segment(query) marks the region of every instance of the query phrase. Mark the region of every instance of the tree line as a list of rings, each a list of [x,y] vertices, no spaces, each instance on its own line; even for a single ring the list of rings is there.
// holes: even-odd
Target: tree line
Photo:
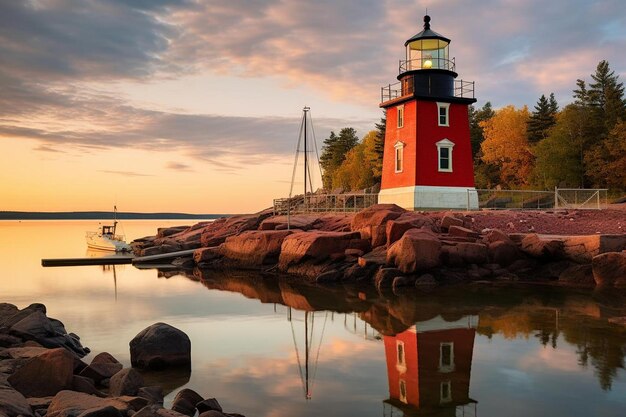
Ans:
[[[560,109],[553,93],[539,98],[531,112],[526,105],[520,108],[510,105],[494,111],[489,101],[481,108],[469,107],[470,138],[474,160],[476,188],[533,189],[552,189],[556,186],[578,188],[607,188],[621,192],[626,191],[626,104],[623,84],[604,59],[598,65],[589,82],[578,78],[573,94],[573,102]],[[340,189],[347,191],[364,189],[380,183],[386,119],[384,115],[378,124],[360,140],[353,128],[347,127],[325,139],[320,161],[323,171],[322,177],[324,189],[328,191]]]
[[[556,186],[578,188],[607,188],[619,191],[626,191],[626,102],[624,98],[624,87],[607,61],[602,60],[598,65],[590,83],[578,78],[573,94],[573,102],[560,110],[553,94],[541,96],[531,112],[526,106],[519,108],[509,105],[494,112],[489,101],[480,109],[469,108],[470,132],[474,159],[476,184],[478,188],[494,188],[498,186],[509,189],[552,189]]]

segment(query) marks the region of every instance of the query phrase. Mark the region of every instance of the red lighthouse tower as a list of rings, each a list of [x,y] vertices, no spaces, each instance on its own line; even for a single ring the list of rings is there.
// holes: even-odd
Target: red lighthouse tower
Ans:
[[[478,204],[474,183],[473,166],[469,127],[468,106],[477,101],[474,97],[474,83],[457,80],[454,58],[449,58],[449,39],[430,29],[430,16],[424,16],[424,30],[406,41],[406,60],[400,60],[398,82],[381,88],[381,107],[386,109],[387,119],[384,150],[382,180],[379,202],[396,204],[407,209],[432,208],[477,208]]]

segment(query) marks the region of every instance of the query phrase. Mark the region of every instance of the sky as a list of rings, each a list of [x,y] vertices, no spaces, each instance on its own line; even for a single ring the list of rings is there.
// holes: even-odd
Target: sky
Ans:
[[[396,81],[399,60],[404,58],[404,41],[422,30],[422,18],[428,8],[432,29],[451,39],[450,55],[455,57],[459,79],[474,81],[478,107],[489,101],[494,107],[534,105],[541,94],[554,93],[561,107],[572,101],[571,94],[577,78],[589,80],[600,60],[607,60],[623,82],[626,78],[626,5],[623,0],[473,0],[19,0],[0,0],[0,210],[37,211],[109,210],[115,203],[120,211],[210,213],[250,213],[273,205],[271,199],[288,196],[303,107],[310,106],[318,147],[329,133],[350,125],[362,138],[380,118],[380,87]]]

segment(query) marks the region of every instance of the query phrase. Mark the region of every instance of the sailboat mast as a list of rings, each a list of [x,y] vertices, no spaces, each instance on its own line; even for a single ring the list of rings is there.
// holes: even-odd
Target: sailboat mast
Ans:
[[[307,205],[307,184],[308,162],[308,153],[307,120],[307,115],[310,108],[306,106],[303,108],[304,124],[303,122],[304,128],[304,197],[305,209]]]
[[[305,311],[305,397],[307,400],[311,398],[309,387],[309,356],[308,323],[308,313],[309,312]]]

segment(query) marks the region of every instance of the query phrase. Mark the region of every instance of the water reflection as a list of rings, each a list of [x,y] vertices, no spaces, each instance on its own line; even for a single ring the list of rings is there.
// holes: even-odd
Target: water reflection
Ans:
[[[149,376],[151,385],[165,384],[172,393],[165,399],[167,405],[179,387],[188,387],[207,397],[217,397],[226,410],[259,416],[367,416],[453,413],[451,409],[469,412],[477,399],[480,415],[541,416],[622,415],[626,406],[624,362],[626,329],[607,322],[612,317],[626,316],[625,292],[596,293],[545,287],[442,287],[428,293],[379,294],[374,288],[341,287],[318,287],[258,273],[166,270],[139,270],[132,265],[42,268],[40,258],[75,257],[84,255],[86,222],[21,222],[0,225],[0,286],[3,300],[24,307],[36,301],[46,304],[50,315],[63,321],[95,354],[106,350],[129,367],[129,341],[142,329],[160,320],[187,332],[192,342],[192,372],[180,375],[157,374]],[[127,237],[146,236],[164,222],[125,222]],[[405,343],[406,372],[390,382],[390,372],[397,371],[398,341]],[[455,371],[438,374],[443,353]],[[405,379],[406,403],[402,402],[399,379]],[[462,331],[474,334],[464,339],[453,335]],[[433,350],[423,349],[430,337]],[[412,339],[417,349],[406,347]],[[444,343],[455,345],[441,350]]]
[[[476,328],[478,316],[465,316],[456,321],[445,321],[439,316],[430,320],[417,323],[408,329],[394,336],[385,336],[384,340],[389,388],[389,399],[385,400],[384,416],[413,415],[452,416],[458,415],[476,416],[476,402],[469,397],[470,377]]]
[[[373,289],[338,286],[334,287],[320,286],[248,272],[230,272],[225,280],[223,272],[196,269],[192,271],[159,271],[159,276],[182,274],[212,290],[235,292],[264,303],[280,304],[302,312],[329,311],[343,313],[354,313],[355,326],[357,317],[362,320],[363,334],[371,339],[383,338],[387,352],[390,343],[407,343],[406,338],[423,338],[424,342],[419,345],[428,350],[432,341],[447,337],[451,339],[457,359],[461,361],[457,371],[467,372],[462,377],[455,373],[448,375],[452,380],[465,379],[464,383],[454,384],[450,404],[461,405],[457,401],[468,401],[469,376],[474,333],[490,338],[498,335],[508,340],[533,338],[542,346],[557,350],[560,343],[576,347],[577,362],[571,365],[583,368],[591,366],[603,390],[610,390],[619,369],[623,369],[626,352],[626,330],[608,322],[609,317],[626,316],[626,295],[618,292],[589,294],[583,291],[532,287],[486,287],[476,286],[443,288],[431,293],[417,292],[382,296]],[[421,400],[415,403],[408,395],[406,404],[417,406],[441,404],[440,399],[429,400],[431,394],[445,389],[438,381],[439,391],[432,388],[420,389]],[[399,401],[398,386],[390,378],[390,404]],[[440,380],[430,374],[433,369],[423,368],[421,381]],[[435,361],[435,353],[414,352],[415,357],[425,354],[426,362]],[[386,352],[388,370],[394,367],[389,364],[390,354]],[[466,334],[455,343],[458,334]],[[440,329],[430,328],[439,322]],[[415,342],[406,345],[417,346]]]

